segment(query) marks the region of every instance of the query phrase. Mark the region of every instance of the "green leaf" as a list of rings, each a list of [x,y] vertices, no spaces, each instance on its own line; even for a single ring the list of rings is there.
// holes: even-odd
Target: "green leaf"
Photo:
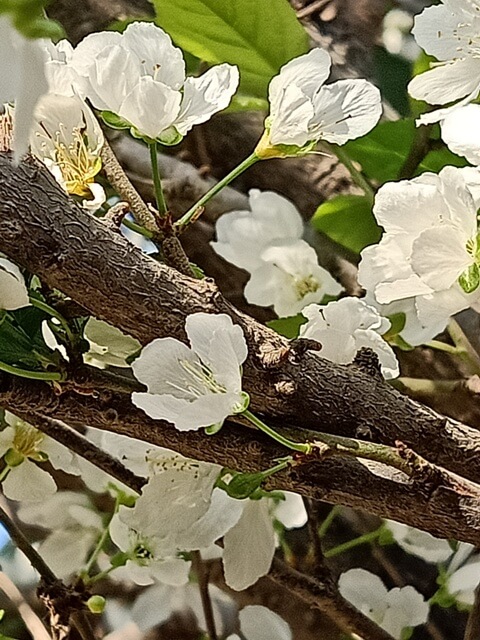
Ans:
[[[211,63],[227,62],[238,66],[240,70],[242,91],[257,97],[265,98],[269,81],[287,61],[308,51],[308,39],[305,31],[297,19],[294,11],[286,0],[153,0],[156,14],[155,22],[169,33],[177,45],[204,61]]]
[[[275,319],[267,322],[267,325],[281,335],[289,339],[294,339],[298,337],[301,326],[307,322],[307,319],[300,313],[296,315],[284,318]]]
[[[315,229],[324,233],[335,241],[356,253],[358,253],[367,246],[378,242],[381,236],[381,229],[376,223],[373,215],[371,201],[364,196],[354,195],[336,196],[331,200],[320,205],[310,222]]]
[[[411,149],[416,132],[414,119],[404,119],[391,122],[384,122],[378,125],[367,135],[362,138],[351,141],[344,145],[344,149],[351,159],[361,164],[363,173],[370,179],[382,184],[386,182],[396,180]],[[419,165],[414,175],[418,175],[426,171],[437,172],[447,165],[452,165],[460,167],[467,166],[467,161],[444,148],[430,151]],[[431,134],[435,137],[435,127]]]

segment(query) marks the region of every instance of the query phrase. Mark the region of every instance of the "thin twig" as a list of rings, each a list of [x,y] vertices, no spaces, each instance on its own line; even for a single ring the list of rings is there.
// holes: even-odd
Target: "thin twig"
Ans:
[[[323,8],[329,4],[332,0],[317,0],[312,3],[301,9],[296,12],[296,15],[299,20],[303,19],[309,16],[316,11]]]
[[[70,616],[70,622],[76,629],[83,640],[95,640],[95,635],[92,627],[89,620],[87,612],[83,611],[74,611]]]
[[[200,551],[192,551],[192,559],[193,567],[197,577],[202,606],[205,618],[206,628],[209,638],[209,640],[217,640],[218,638],[216,631],[214,616],[209,590],[209,576],[202,558]]]
[[[18,415],[41,431],[54,439],[107,473],[126,485],[135,492],[140,493],[142,488],[145,483],[145,479],[137,476],[118,460],[105,451],[99,448],[92,442],[72,428],[60,421],[46,417],[41,417],[33,413],[29,414]]]
[[[417,168],[427,154],[430,148],[430,136],[432,128],[432,125],[427,125],[415,129],[413,141],[408,155],[403,165],[400,170],[397,178],[398,180],[409,179],[413,177]]]
[[[310,576],[305,575],[290,567],[282,561],[274,558],[271,571],[268,577],[284,586],[291,593],[296,595],[313,607],[317,608],[330,617],[341,630],[348,634],[356,634],[367,640],[393,640],[392,636],[354,607],[342,596],[333,580],[319,581]]]
[[[155,234],[159,233],[153,214],[149,209],[125,173],[108,142],[105,140],[101,153],[101,157],[103,165],[103,169],[109,182],[118,193],[122,199],[128,202],[135,217],[142,226]]]
[[[51,640],[50,636],[44,626],[41,620],[26,601],[21,593],[16,586],[4,572],[0,572],[0,588],[16,607],[27,628],[32,636],[33,640]]]
[[[34,569],[39,573],[45,583],[50,585],[59,581],[53,572],[43,559],[33,547],[23,533],[17,526],[2,507],[0,507],[0,521],[3,525],[14,543],[25,555]]]

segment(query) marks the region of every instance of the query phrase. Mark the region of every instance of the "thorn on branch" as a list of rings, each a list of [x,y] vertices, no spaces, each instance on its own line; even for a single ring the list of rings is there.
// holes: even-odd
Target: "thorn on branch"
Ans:
[[[358,367],[373,378],[383,381],[384,379],[381,370],[380,362],[377,354],[369,347],[362,347],[357,353],[352,363]]]

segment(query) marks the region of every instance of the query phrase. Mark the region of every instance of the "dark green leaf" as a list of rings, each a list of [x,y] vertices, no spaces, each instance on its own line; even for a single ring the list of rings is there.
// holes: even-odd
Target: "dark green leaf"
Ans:
[[[340,244],[357,253],[367,246],[378,242],[381,236],[381,229],[376,223],[373,215],[371,201],[364,196],[352,195],[341,195],[320,205],[313,217],[311,223],[315,229],[324,233]]]
[[[241,76],[241,88],[245,93],[262,98],[266,96],[268,83],[284,63],[308,51],[307,35],[287,0],[270,0],[266,1],[252,0],[154,0],[156,15],[156,23],[165,29],[172,37],[176,44],[200,59],[210,63],[219,63],[226,62],[239,66]]]
[[[267,325],[281,335],[289,339],[293,339],[298,337],[301,326],[307,322],[307,319],[300,313],[295,316],[277,319],[267,322]]]

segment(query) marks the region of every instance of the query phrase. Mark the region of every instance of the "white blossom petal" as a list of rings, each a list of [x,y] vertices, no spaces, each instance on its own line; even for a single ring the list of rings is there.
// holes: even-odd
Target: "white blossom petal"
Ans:
[[[267,608],[260,605],[250,605],[243,608],[239,614],[241,632],[247,640],[292,640],[292,634],[288,624],[278,615]]]
[[[22,463],[10,470],[2,485],[3,492],[6,497],[12,500],[23,502],[40,502],[52,495],[58,490],[55,482],[50,474],[39,467],[32,461],[25,459]]]

